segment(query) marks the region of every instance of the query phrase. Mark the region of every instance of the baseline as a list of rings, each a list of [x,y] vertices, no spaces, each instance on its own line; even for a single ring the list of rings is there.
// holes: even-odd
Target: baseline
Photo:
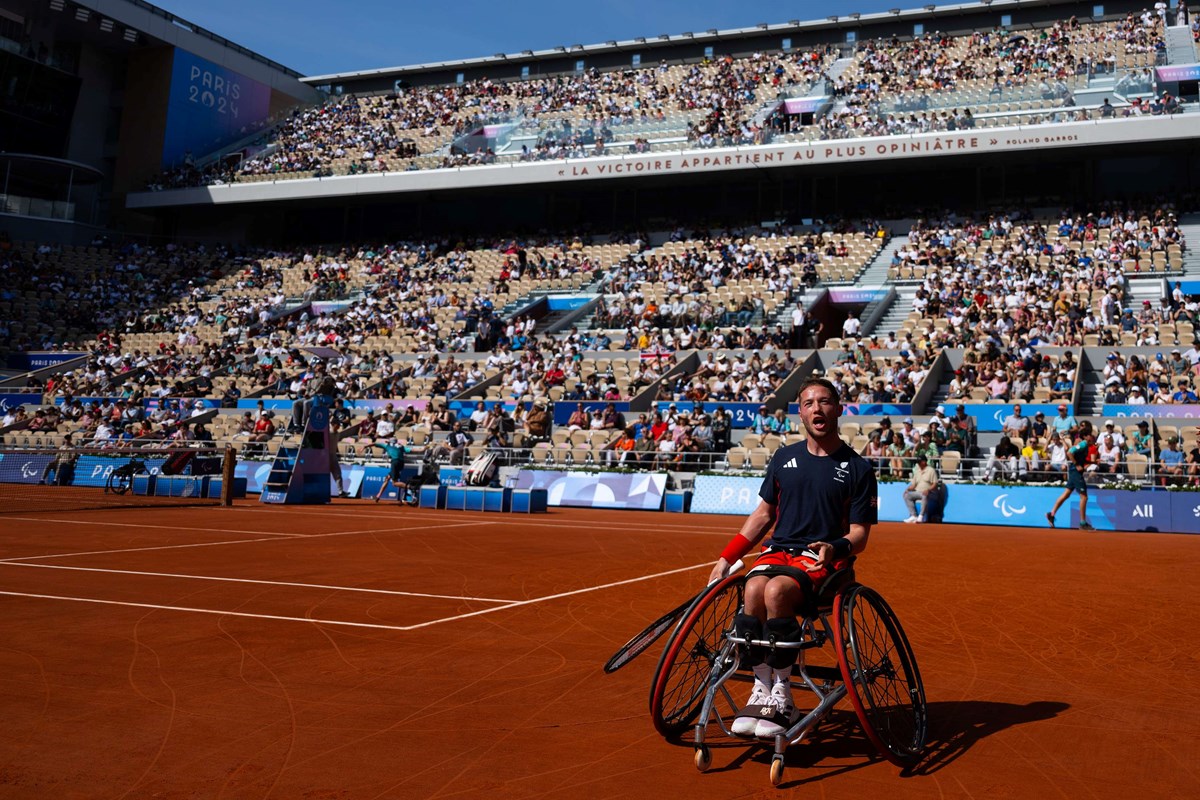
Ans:
[[[0,566],[31,568],[141,576],[175,578],[191,580],[253,584],[272,586],[304,588],[401,596],[506,604],[523,602],[512,599],[504,599],[450,595],[393,590],[256,579],[131,570],[8,562],[0,561]]]
[[[0,564],[55,558],[64,558],[80,556],[114,554],[218,546],[230,544],[259,543],[280,541],[279,537],[272,539],[235,540],[128,548],[51,554],[0,559]],[[351,531],[342,531],[317,534],[287,536],[288,541],[305,540],[372,533],[402,533],[415,530],[439,529],[471,526],[492,523],[486,522],[471,522],[464,523],[407,527],[402,529],[380,529],[376,528]]]
[[[403,626],[374,623],[363,623],[305,617],[300,617],[220,610],[137,602],[7,591],[0,590],[0,596],[5,596],[141,608],[264,619],[403,631],[410,631],[505,610],[598,591],[619,586],[632,584],[702,568],[711,568],[711,561],[652,574],[515,602],[495,601],[505,603],[495,607]]]

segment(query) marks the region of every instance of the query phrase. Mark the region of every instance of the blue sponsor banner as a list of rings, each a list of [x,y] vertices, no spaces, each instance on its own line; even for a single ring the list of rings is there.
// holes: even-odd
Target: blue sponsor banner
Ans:
[[[629,402],[600,401],[557,401],[553,407],[554,425],[566,425],[579,404],[582,405],[584,409],[589,415],[596,410],[603,410],[612,402],[615,410],[625,415],[627,425],[637,420],[630,420],[629,409]]]
[[[255,410],[260,402],[263,404],[263,408],[267,410],[285,410],[290,414],[293,401],[286,398],[279,399],[271,398],[261,398],[259,399],[240,399],[237,404],[238,410]]]
[[[40,482],[47,466],[56,458],[52,455],[37,455],[13,453],[0,453],[0,483],[36,484]]]
[[[1200,493],[1192,492],[1172,492],[1168,494],[1171,500],[1171,522],[1169,530],[1176,532],[1200,533]]]
[[[568,506],[594,508],[661,510],[667,478],[666,473],[596,473],[532,470],[520,470],[513,489],[546,489],[549,506]]]
[[[196,156],[204,155],[261,128],[268,119],[271,90],[269,86],[178,48],[175,48],[162,153],[163,166],[176,165],[189,149]]]
[[[118,397],[96,396],[81,396],[72,398],[85,406],[90,406],[93,402],[101,406],[114,404],[118,400],[124,400],[125,398]],[[54,404],[60,406],[64,404],[65,397],[57,396],[54,399]]]
[[[1159,532],[1172,530],[1172,493],[1161,491],[1114,491],[1094,490],[1089,493],[1088,520],[1098,529],[1107,530]],[[1072,524],[1078,524],[1078,509],[1073,509]]]
[[[1162,405],[1154,404],[1132,405],[1122,405],[1106,404],[1103,408],[1103,415],[1109,417],[1126,418],[1124,417],[1165,419],[1178,418],[1200,418],[1200,405]]]
[[[997,432],[1003,430],[1003,421],[1013,413],[1014,404],[965,404],[965,413],[976,418],[977,430],[983,432]],[[1022,403],[1022,413],[1032,421],[1036,414],[1041,411],[1048,422],[1058,415],[1058,404],[1044,404]]]
[[[1163,532],[1200,534],[1200,492],[1134,491],[1103,490],[1092,488],[1089,493],[1088,519],[1097,530]],[[1046,516],[1064,489],[1060,486],[1001,486],[948,483],[943,523],[1049,528]],[[747,515],[757,506],[760,478],[735,476],[701,475],[695,479],[691,513]],[[903,497],[908,482],[892,481],[879,483],[879,521],[899,523],[909,516]],[[1055,518],[1060,528],[1073,528],[1079,525],[1079,496],[1074,493]]]
[[[1187,296],[1200,295],[1200,280],[1183,280],[1179,282],[1181,291]]]
[[[592,298],[588,296],[551,296],[547,298],[547,304],[550,311],[573,310],[587,304]]]
[[[861,403],[843,404],[843,415],[848,416],[886,416],[905,417],[912,415],[912,404],[883,404]],[[793,403],[788,406],[788,414],[799,414],[799,404]]]
[[[196,408],[198,402],[201,408],[207,409],[222,408],[220,399],[200,398],[146,398],[141,402],[146,410],[155,410],[161,407],[170,408]]]
[[[378,413],[386,409],[387,405],[391,404],[394,410],[399,411],[412,406],[419,411],[424,411],[428,404],[427,400],[403,399],[358,399],[352,400],[348,399],[344,401],[346,408],[356,411],[374,410]],[[288,401],[288,408],[291,408],[291,401]]]
[[[1192,513],[1193,507],[1200,507],[1200,493],[1155,491],[1118,491],[1092,488],[1089,492],[1088,520],[1098,530],[1200,533],[1200,517]],[[1049,528],[1046,516],[1064,489],[1060,486],[1020,487],[961,484],[948,484],[944,522],[955,524],[977,524]],[[904,482],[880,483],[880,520],[900,521],[907,517],[907,508],[903,501]],[[1079,500],[1077,492],[1071,496],[1056,518],[1058,527],[1073,528],[1079,525]]]
[[[42,395],[39,393],[4,393],[0,395],[0,414],[4,414],[11,410],[21,406],[38,406],[42,405]]]
[[[87,356],[88,352],[48,352],[31,351],[27,352],[10,353],[7,358],[7,364],[10,369],[32,371],[72,361]]]
[[[400,399],[370,399],[344,400],[345,407],[353,411],[360,410],[373,410],[377,412],[383,411],[390,402],[396,411],[411,406],[419,410],[424,410],[428,404],[427,400]],[[294,401],[288,398],[270,398],[248,399],[242,398],[237,403],[237,410],[255,410],[261,401],[264,409],[291,413]]]
[[[476,409],[478,403],[483,402],[486,410],[497,406],[501,406],[511,415],[518,404],[514,401],[496,400],[492,399],[482,400],[481,399],[450,401],[447,405],[456,415],[457,419],[466,421]],[[521,404],[527,409],[532,405],[529,401]]]
[[[761,404],[751,403],[710,401],[698,403],[690,401],[656,401],[654,409],[666,415],[671,405],[675,405],[678,411],[694,412],[698,408],[710,417],[719,405],[731,416],[731,428],[739,429],[750,428]]]
[[[696,513],[746,515],[752,512],[759,502],[758,492],[762,484],[762,478],[756,477],[709,475],[698,475],[695,479],[690,511]]]
[[[235,478],[246,480],[246,493],[251,494],[258,494],[262,492],[271,470],[274,461],[259,461],[238,459],[235,468]],[[361,465],[348,465],[342,464],[341,468],[343,480],[347,491],[352,497],[358,496],[368,468]],[[336,496],[339,488],[331,476],[330,487],[331,496]],[[375,483],[375,492],[380,484]],[[386,468],[379,468],[386,474]]]
[[[75,466],[72,484],[76,486],[104,487],[113,470],[129,463],[130,459],[129,455],[113,456],[84,455],[79,457]],[[167,460],[163,458],[143,458],[147,470],[150,474],[159,475],[162,464]]]

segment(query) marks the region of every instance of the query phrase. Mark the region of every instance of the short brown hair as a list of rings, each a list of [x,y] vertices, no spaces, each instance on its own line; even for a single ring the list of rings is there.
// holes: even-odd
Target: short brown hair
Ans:
[[[813,386],[820,386],[828,390],[836,403],[840,404],[840,393],[833,383],[826,378],[810,375],[802,383],[796,395],[797,399],[809,388]]]

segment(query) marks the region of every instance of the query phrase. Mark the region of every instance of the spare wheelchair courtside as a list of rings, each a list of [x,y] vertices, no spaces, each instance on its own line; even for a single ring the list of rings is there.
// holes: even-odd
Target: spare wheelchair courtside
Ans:
[[[730,681],[753,682],[752,674],[742,666],[750,646],[797,650],[792,679],[792,689],[807,689],[816,700],[811,710],[775,738],[769,778],[776,786],[782,781],[786,749],[812,733],[844,697],[849,699],[865,735],[883,757],[901,768],[911,768],[922,756],[926,738],[926,704],[923,686],[912,649],[894,612],[877,592],[854,581],[852,567],[831,575],[820,588],[816,612],[800,619],[800,640],[750,639],[737,635],[733,622],[743,606],[746,575],[732,575],[714,584],[695,601],[676,626],[662,653],[651,686],[650,711],[655,728],[664,736],[676,736],[693,727],[694,763],[701,772],[708,770],[713,759],[706,738],[716,729],[733,738],[730,726],[741,705],[727,685]],[[838,666],[806,665],[805,653],[832,643]]]

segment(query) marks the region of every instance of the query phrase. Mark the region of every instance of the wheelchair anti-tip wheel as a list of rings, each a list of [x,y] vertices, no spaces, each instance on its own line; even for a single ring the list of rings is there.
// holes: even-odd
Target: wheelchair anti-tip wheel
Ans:
[[[911,767],[921,756],[926,743],[927,711],[923,685],[911,647],[894,612],[877,592],[867,587],[856,584],[837,594],[834,608],[835,648],[848,695],[865,734],[884,758],[900,767]]]
[[[651,685],[650,712],[655,729],[663,736],[677,735],[688,728],[696,719],[701,708],[714,662],[725,643],[724,635],[731,627],[736,614],[742,605],[745,581],[744,576],[732,575],[716,583],[700,596],[684,614],[664,648]]]

